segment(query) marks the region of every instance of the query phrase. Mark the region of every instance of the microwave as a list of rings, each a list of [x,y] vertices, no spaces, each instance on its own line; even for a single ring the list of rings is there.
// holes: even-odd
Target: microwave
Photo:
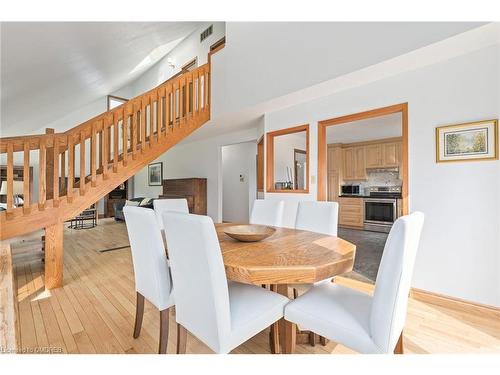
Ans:
[[[341,185],[341,194],[344,195],[360,195],[360,185]]]

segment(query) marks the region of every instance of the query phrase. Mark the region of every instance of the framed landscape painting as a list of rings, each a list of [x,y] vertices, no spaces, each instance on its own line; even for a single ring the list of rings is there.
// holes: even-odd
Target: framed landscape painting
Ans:
[[[162,173],[163,169],[162,166],[163,162],[158,162],[156,163],[152,163],[148,165],[148,182],[149,186],[161,186],[163,178]]]
[[[498,159],[498,119],[482,121],[460,124],[444,126],[436,128],[436,162],[473,161]]]

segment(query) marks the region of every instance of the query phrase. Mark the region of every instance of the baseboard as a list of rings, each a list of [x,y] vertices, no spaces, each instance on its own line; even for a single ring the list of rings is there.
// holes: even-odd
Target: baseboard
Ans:
[[[424,290],[416,288],[411,288],[410,293],[410,297],[415,300],[439,306],[461,312],[465,312],[477,315],[483,315],[500,320],[500,307],[493,306],[470,301],[458,298]],[[343,276],[334,277],[335,282],[357,289],[366,293],[372,294],[374,289],[374,285],[370,284]]]
[[[465,312],[484,315],[500,320],[500,307],[493,306],[470,301],[437,293],[416,288],[412,288],[410,292],[411,297],[416,300],[436,305],[443,307]]]

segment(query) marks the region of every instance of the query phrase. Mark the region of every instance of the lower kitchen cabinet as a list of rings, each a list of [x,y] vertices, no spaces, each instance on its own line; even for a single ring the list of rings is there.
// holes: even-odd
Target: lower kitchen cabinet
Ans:
[[[364,221],[364,200],[361,198],[353,198],[339,197],[338,201],[339,203],[339,225],[342,226],[354,228],[363,229]]]

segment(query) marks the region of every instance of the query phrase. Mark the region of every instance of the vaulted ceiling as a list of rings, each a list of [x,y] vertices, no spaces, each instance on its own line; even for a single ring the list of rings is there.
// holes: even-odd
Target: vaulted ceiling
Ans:
[[[1,23],[1,129],[3,134],[28,134],[99,98],[109,94],[133,81],[164,56],[199,26],[199,22],[108,22],[44,23]]]

